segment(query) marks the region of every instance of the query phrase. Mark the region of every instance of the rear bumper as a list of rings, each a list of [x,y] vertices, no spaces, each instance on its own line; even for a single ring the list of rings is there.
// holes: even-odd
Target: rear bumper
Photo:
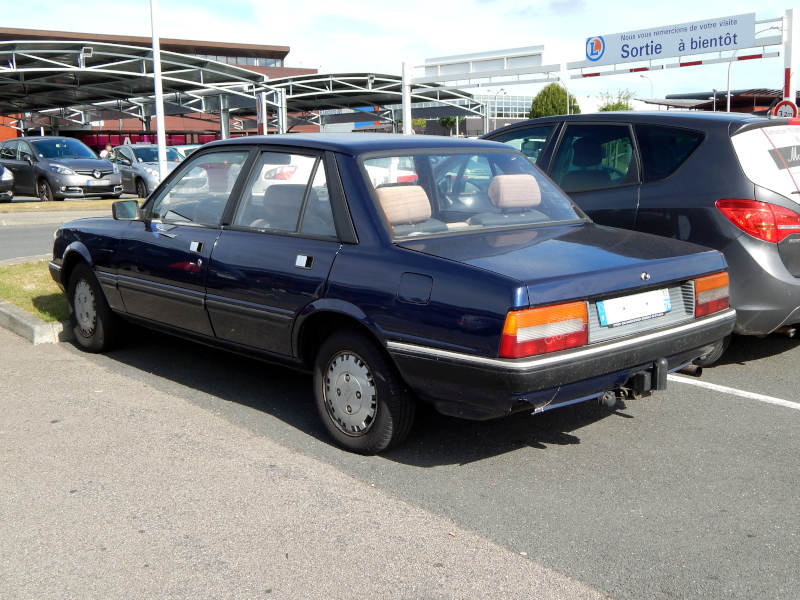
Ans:
[[[536,357],[520,359],[501,359],[476,356],[399,342],[388,342],[388,350],[408,385],[422,398],[431,402],[443,413],[473,419],[487,419],[502,416],[523,408],[538,408],[545,402],[548,409],[593,397],[621,385],[638,372],[652,369],[655,361],[664,358],[670,370],[677,369],[711,350],[712,345],[732,332],[736,318],[735,310],[729,310],[676,326],[650,331],[645,334]]]

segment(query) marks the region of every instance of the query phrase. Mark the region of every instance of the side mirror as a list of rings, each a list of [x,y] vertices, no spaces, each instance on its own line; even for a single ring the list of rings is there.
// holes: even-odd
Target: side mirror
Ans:
[[[117,160],[121,164],[125,166],[131,166],[131,161],[125,157],[119,156]]]
[[[34,162],[34,158],[31,155],[27,154],[25,156],[25,160],[31,165],[33,165],[35,161]]]
[[[115,220],[139,220],[141,217],[141,213],[137,200],[121,200],[113,203],[112,206],[112,215]]]

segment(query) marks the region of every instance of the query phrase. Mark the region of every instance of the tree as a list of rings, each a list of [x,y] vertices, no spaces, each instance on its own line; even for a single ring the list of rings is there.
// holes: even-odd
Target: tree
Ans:
[[[536,96],[532,102],[529,114],[529,118],[534,118],[546,116],[565,114],[567,105],[567,95],[565,89],[556,83],[551,83],[541,90]],[[570,114],[580,114],[581,110],[574,96],[570,95],[569,100]]]
[[[633,96],[632,92],[625,90],[617,92],[616,98],[613,97],[607,92],[603,94],[604,103],[597,110],[603,112],[608,111],[630,111],[634,109],[630,103]]]
[[[417,129],[424,130],[426,127],[427,122],[426,119],[422,118],[413,118],[412,121],[412,125],[415,130]]]
[[[454,128],[457,126],[457,117],[453,116],[449,116],[447,117],[443,117],[439,118],[439,123],[443,128],[447,129],[452,136]]]

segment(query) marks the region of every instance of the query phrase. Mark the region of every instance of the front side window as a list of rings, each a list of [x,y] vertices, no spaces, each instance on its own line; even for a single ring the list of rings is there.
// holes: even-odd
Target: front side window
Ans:
[[[569,125],[562,139],[556,155],[551,177],[567,193],[621,186],[637,181],[638,176],[633,155],[633,144],[628,126],[623,125]]]
[[[323,163],[318,157],[280,152],[263,152],[246,188],[232,224],[242,227],[286,233],[299,233],[329,237],[336,235]]]
[[[180,175],[170,182],[154,200],[150,213],[151,218],[172,222],[192,223],[206,225],[218,225],[242,168],[248,157],[248,151],[212,152],[187,160],[186,168],[182,169]]]
[[[363,157],[364,176],[373,189],[378,208],[383,215],[393,239],[419,237],[511,227],[527,227],[547,224],[575,222],[583,218],[570,201],[522,155],[514,152],[473,152],[451,153],[435,152],[393,156]]]
[[[32,159],[32,153],[30,147],[27,143],[19,141],[18,150],[18,160],[25,160]]]
[[[33,150],[39,158],[51,159],[68,158],[79,158],[96,159],[97,157],[91,149],[77,139],[67,138],[54,138],[52,139],[43,139],[32,142]]]
[[[159,162],[158,151],[158,147],[144,146],[146,147],[136,147],[130,148],[133,154],[136,162]],[[167,161],[176,162],[180,162],[180,156],[174,148],[168,147],[166,150],[166,157]]]
[[[503,142],[519,151],[527,157],[535,165],[547,143],[549,137],[554,128],[554,124],[549,124],[515,130],[492,138],[493,141]]]

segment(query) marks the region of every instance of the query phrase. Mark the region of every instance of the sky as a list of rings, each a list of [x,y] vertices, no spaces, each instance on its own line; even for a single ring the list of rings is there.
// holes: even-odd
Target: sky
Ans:
[[[548,0],[532,2],[508,0],[401,0],[396,2],[295,0],[284,2],[249,0],[158,0],[161,37],[290,46],[286,66],[315,68],[322,72],[372,72],[400,74],[402,61],[419,66],[426,58],[530,46],[544,45],[544,64],[583,60],[586,37],[754,12],[757,19],[782,17],[790,3],[769,1],[672,0],[668,2],[593,2],[589,0]],[[151,32],[149,0],[110,2],[106,0],[38,0],[19,11],[19,0],[0,0],[1,26],[149,36]],[[727,88],[727,64],[648,72],[648,79],[632,74],[567,81],[571,93],[580,96],[614,95],[626,90],[636,97],[663,97],[667,94]],[[734,63],[731,72],[731,89],[782,87],[783,57]],[[535,94],[543,85],[503,86],[489,87],[484,93],[496,92],[500,87],[514,94]]]

